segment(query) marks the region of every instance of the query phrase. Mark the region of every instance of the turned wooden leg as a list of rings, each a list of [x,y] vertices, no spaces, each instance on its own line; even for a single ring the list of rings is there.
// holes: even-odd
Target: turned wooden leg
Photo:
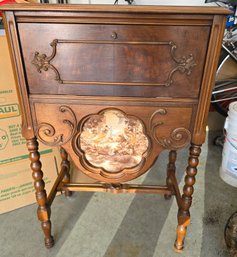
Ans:
[[[170,175],[171,177],[171,174],[175,175],[176,168],[175,165],[177,154],[178,153],[174,150],[171,150],[169,153],[169,162],[167,166],[167,174],[166,183],[169,190],[173,191],[173,185]],[[166,200],[170,199],[171,197],[171,195],[169,194],[165,194],[164,196]]]
[[[190,152],[187,169],[186,168],[185,184],[183,190],[182,200],[180,208],[179,207],[178,217],[177,238],[175,243],[175,247],[177,251],[182,251],[182,250],[184,246],[184,241],[186,233],[187,227],[190,223],[190,215],[189,210],[191,206],[192,202],[192,197],[194,189],[193,186],[195,183],[195,177],[197,173],[197,166],[199,162],[199,156],[201,152],[201,146],[199,145],[192,144],[190,148]]]
[[[47,197],[45,189],[45,184],[43,178],[43,173],[41,169],[40,155],[38,151],[38,143],[35,137],[34,139],[27,140],[27,145],[29,152],[29,157],[31,162],[32,176],[34,180],[34,185],[36,192],[36,199],[38,204],[37,215],[38,213],[38,218],[41,222],[41,224],[45,237],[45,245],[47,248],[51,248],[54,244],[54,240],[51,234],[50,208],[47,204]]]
[[[70,162],[68,160],[68,154],[65,150],[65,149],[61,147],[60,150],[61,157],[62,159],[61,166],[66,166],[67,168],[67,170],[62,181],[65,183],[70,183],[70,172],[69,174],[70,168]],[[65,192],[65,196],[71,196],[72,194],[72,192],[68,190],[66,191]]]

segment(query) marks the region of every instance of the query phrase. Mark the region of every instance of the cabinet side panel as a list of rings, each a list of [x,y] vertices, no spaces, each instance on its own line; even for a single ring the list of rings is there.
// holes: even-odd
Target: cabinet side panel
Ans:
[[[8,41],[11,58],[17,90],[19,100],[21,108],[22,120],[22,133],[25,138],[34,138],[34,133],[32,124],[31,113],[28,98],[28,94],[26,85],[25,80],[24,68],[22,63],[21,52],[19,45],[18,33],[14,15],[13,11],[7,11],[3,13],[4,25]]]
[[[202,83],[201,88],[200,97],[198,106],[196,119],[194,127],[194,132],[192,141],[196,144],[200,144],[204,143],[205,139],[205,133],[210,103],[212,90],[213,86],[215,82],[215,76],[219,58],[223,36],[225,25],[226,20],[226,16],[220,15],[215,15],[214,18],[210,38],[207,55]]]

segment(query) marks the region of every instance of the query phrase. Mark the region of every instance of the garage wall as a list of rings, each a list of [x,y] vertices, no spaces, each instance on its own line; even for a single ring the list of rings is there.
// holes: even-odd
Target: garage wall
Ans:
[[[214,5],[212,4],[205,4],[204,1],[206,0],[134,0],[136,5],[180,5],[187,6],[210,5]],[[69,3],[76,4],[76,3],[85,4],[91,3],[92,4],[113,4],[115,0],[68,0]],[[118,0],[119,2],[119,4],[126,4],[128,3],[123,0]],[[52,0],[52,2],[54,1],[56,0]]]

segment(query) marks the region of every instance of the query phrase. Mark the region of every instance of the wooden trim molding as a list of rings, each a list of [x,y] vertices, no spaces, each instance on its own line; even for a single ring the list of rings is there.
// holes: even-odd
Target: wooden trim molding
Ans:
[[[20,104],[22,119],[22,133],[25,138],[30,138],[34,137],[33,125],[31,118],[31,112],[29,104],[28,95],[24,70],[21,57],[21,52],[19,44],[19,40],[17,30],[17,26],[15,21],[15,17],[13,12],[3,13],[3,18],[6,31],[7,38],[9,46],[10,53],[13,67],[14,77],[17,85],[17,89],[18,97]]]
[[[172,41],[164,42],[145,42],[147,41],[142,42],[130,41],[131,42],[123,41],[114,41],[82,40],[71,40],[59,39],[55,39],[49,44],[52,48],[52,52],[50,56],[47,56],[45,53],[41,54],[37,51],[35,52],[34,57],[31,63],[35,66],[38,72],[41,73],[42,71],[47,72],[50,68],[55,74],[55,80],[60,84],[86,84],[109,85],[115,85],[138,86],[140,85],[145,86],[164,86],[169,87],[173,82],[173,77],[176,72],[179,72],[187,75],[191,75],[193,67],[197,65],[192,53],[187,56],[177,57],[175,52],[178,46]],[[170,55],[175,63],[177,64],[176,67],[169,71],[167,78],[164,82],[157,83],[141,82],[132,82],[128,81],[124,82],[119,81],[115,83],[111,81],[89,81],[67,80],[63,79],[58,68],[55,67],[51,62],[55,57],[57,53],[57,44],[69,44],[69,48],[71,44],[91,44],[108,45],[106,44],[115,45],[131,45],[164,46],[170,46]],[[67,75],[70,76],[70,74]]]

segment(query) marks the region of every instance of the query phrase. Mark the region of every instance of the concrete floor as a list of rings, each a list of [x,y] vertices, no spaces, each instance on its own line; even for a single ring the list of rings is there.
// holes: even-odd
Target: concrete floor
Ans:
[[[53,232],[56,243],[52,249],[48,250],[44,248],[41,229],[36,217],[36,204],[29,206],[4,214],[0,215],[0,242],[1,248],[0,257],[69,257],[177,257],[225,257],[229,256],[223,238],[223,230],[228,218],[237,208],[237,203],[236,199],[237,189],[230,186],[222,181],[219,177],[222,149],[212,144],[214,137],[221,132],[210,132],[202,151],[191,213],[191,223],[188,229],[183,253],[174,253],[173,246],[175,238],[177,206],[175,200],[165,201],[163,196],[157,195],[128,194],[116,195],[101,193],[76,193],[70,198],[58,196],[52,206],[52,216]],[[154,183],[161,184],[165,179],[167,152],[163,152],[153,169],[135,181],[147,184]],[[185,168],[187,148],[178,155],[177,168],[177,175],[181,187]]]

